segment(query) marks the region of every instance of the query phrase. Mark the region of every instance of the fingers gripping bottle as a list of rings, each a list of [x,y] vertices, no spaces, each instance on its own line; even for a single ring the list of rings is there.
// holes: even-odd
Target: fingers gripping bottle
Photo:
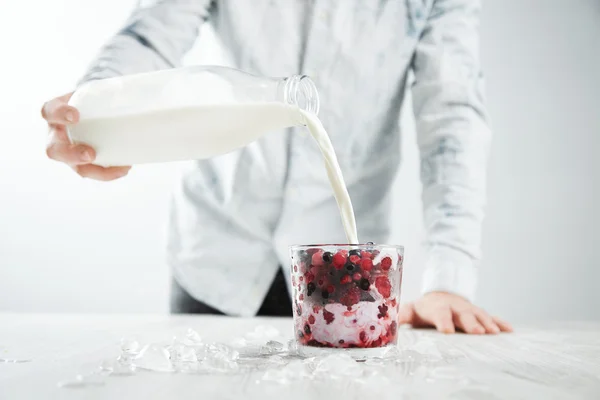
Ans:
[[[96,151],[96,164],[104,166],[114,166],[208,158],[232,151],[254,141],[269,132],[288,127],[306,124],[302,112],[317,114],[319,109],[319,99],[315,85],[308,77],[297,75],[285,78],[258,77],[235,69],[217,66],[195,66],[91,81],[79,87],[68,102],[80,111],[80,122],[67,127],[71,142],[91,145]]]

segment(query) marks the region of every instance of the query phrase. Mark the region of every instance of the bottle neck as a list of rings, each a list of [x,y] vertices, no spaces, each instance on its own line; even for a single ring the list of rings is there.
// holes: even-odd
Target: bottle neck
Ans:
[[[319,111],[319,99],[318,92],[314,83],[307,75],[294,75],[293,76],[280,80],[278,87],[278,100],[284,103],[295,106],[303,110],[317,115]]]

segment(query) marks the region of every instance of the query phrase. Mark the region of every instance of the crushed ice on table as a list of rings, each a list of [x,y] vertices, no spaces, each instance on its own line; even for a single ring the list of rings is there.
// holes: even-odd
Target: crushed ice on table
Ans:
[[[335,379],[335,378],[350,377],[360,377],[363,373],[363,369],[360,364],[347,354],[331,354],[319,360],[315,363],[314,372],[317,376],[326,376]]]
[[[278,330],[273,327],[261,325],[241,337],[227,343],[205,342],[197,331],[189,329],[182,335],[173,337],[170,341],[140,344],[137,340],[121,339],[118,357],[103,361],[96,371],[59,383],[59,387],[80,387],[104,384],[104,380],[114,376],[124,376],[149,372],[200,374],[227,374],[258,373],[256,383],[272,383],[283,384],[305,380],[316,380],[329,379],[339,383],[350,382],[354,385],[370,384],[374,382],[387,382],[387,373],[398,373],[402,376],[412,376],[419,373],[419,368],[425,363],[431,364],[448,355],[445,349],[438,348],[435,341],[426,339],[414,342],[410,342],[410,336],[403,343],[405,348],[389,347],[377,358],[372,357],[360,362],[355,361],[346,351],[334,349],[321,349],[317,357],[306,358],[299,354],[296,340],[292,339],[286,343]]]
[[[174,371],[170,359],[171,355],[165,347],[157,344],[151,344],[144,346],[134,361],[136,366],[142,369],[160,372],[169,372]]]
[[[284,351],[284,345],[280,342],[272,340],[270,340],[264,345],[260,347],[260,351],[262,355],[273,355],[281,353]]]

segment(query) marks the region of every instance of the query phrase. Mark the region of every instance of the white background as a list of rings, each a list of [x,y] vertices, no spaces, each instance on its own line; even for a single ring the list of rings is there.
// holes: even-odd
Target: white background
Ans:
[[[2,2],[0,6],[0,311],[47,312],[168,312],[169,272],[163,262],[163,243],[169,192],[178,168],[176,164],[135,167],[127,178],[107,184],[81,179],[66,167],[45,159],[46,128],[38,113],[44,100],[71,90],[100,45],[123,24],[135,0],[91,1],[73,0]],[[600,3],[596,0],[487,0],[482,21],[482,49],[488,84],[488,101],[495,132],[490,168],[488,216],[485,223],[484,254],[478,298],[482,306],[517,323],[525,320],[600,319],[600,267],[596,253],[600,250],[598,198],[600,159],[596,154],[600,147]],[[402,117],[404,160],[395,185],[397,204],[393,241],[408,247],[403,299],[414,299],[418,294],[422,269],[420,191],[415,136],[409,108]],[[187,58],[189,63],[220,61],[208,33]]]

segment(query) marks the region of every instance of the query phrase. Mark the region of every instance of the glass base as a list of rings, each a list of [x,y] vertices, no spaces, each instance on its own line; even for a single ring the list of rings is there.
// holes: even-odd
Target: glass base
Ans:
[[[395,346],[391,345],[383,347],[367,348],[329,348],[298,345],[298,354],[304,357],[318,357],[333,354],[346,354],[358,361],[363,361],[372,358],[383,358],[389,349]]]

